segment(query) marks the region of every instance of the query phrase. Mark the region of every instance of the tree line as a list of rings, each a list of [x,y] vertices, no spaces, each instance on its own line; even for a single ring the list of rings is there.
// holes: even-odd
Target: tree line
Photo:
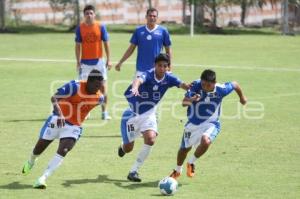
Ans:
[[[270,2],[272,6],[280,2],[282,4],[283,12],[283,26],[284,32],[288,32],[288,5],[300,6],[300,0],[182,0],[182,12],[183,22],[186,23],[186,15],[185,11],[187,6],[195,5],[195,13],[196,25],[200,25],[203,24],[204,20],[203,12],[205,8],[209,8],[212,14],[212,24],[215,28],[217,25],[217,16],[218,12],[221,7],[235,5],[239,5],[241,9],[240,21],[241,25],[245,25],[245,21],[249,8],[254,7],[258,7],[262,9],[266,5]],[[54,24],[55,22],[55,13],[60,11],[64,11],[68,7],[74,10],[73,15],[66,16],[72,21],[73,25],[79,24],[80,20],[80,13],[79,0],[49,0],[49,4],[54,14]],[[124,0],[135,6],[138,12],[141,12],[144,4],[147,4],[148,8],[153,6],[152,0]],[[6,13],[5,9],[7,0],[0,0],[0,30],[4,30],[6,27],[5,19]],[[111,2],[108,0],[104,2],[108,4]]]

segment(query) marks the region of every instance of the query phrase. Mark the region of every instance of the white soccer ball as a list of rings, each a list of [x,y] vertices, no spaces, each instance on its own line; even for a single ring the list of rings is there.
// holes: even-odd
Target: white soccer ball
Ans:
[[[160,181],[158,185],[159,188],[162,195],[172,195],[177,191],[178,187],[178,183],[174,178],[167,176],[169,177],[166,177],[161,180]]]

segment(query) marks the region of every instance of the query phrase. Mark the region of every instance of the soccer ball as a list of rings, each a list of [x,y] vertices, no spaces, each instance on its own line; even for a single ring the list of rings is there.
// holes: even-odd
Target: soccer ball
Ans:
[[[177,191],[178,187],[178,183],[174,178],[167,176],[169,177],[166,177],[161,180],[160,181],[158,185],[159,188],[162,195],[172,195]]]

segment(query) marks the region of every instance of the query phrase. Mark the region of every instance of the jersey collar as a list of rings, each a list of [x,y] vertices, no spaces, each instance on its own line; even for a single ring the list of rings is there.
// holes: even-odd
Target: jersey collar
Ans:
[[[166,75],[165,73],[163,77],[161,80],[158,80],[156,77],[155,70],[154,68],[154,78],[157,83],[159,83],[163,81],[165,79]]]
[[[155,31],[158,27],[159,25],[156,24],[154,28],[152,30],[148,29],[147,25],[145,25],[146,30],[151,33],[151,32]]]

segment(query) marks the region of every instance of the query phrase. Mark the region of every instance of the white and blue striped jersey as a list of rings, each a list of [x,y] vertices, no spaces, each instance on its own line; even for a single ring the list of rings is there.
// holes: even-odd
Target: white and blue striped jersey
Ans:
[[[216,83],[214,91],[210,92],[205,92],[202,88],[201,84],[201,80],[197,80],[195,81],[194,81],[192,86],[190,90],[186,93],[185,97],[191,97],[197,94],[201,95],[200,96],[200,100],[196,102],[196,101],[192,102],[192,104],[188,107],[187,111],[188,123],[193,123],[191,124],[197,125],[201,124],[205,122],[215,123],[217,127],[220,127],[219,117],[220,117],[222,99],[229,94],[234,90],[234,85],[230,82],[229,82],[222,84]]]
[[[153,108],[155,108],[164,95],[166,91],[170,88],[174,86],[179,87],[182,82],[181,80],[180,80],[175,76],[171,74],[167,73],[165,75],[162,80],[157,80],[155,76],[155,70],[151,70],[144,73],[138,78],[141,78],[142,82],[142,83],[139,88],[139,96],[134,96],[131,91],[132,85],[130,85],[127,89],[124,94],[129,104],[132,111],[137,114],[142,114],[152,109]]]

